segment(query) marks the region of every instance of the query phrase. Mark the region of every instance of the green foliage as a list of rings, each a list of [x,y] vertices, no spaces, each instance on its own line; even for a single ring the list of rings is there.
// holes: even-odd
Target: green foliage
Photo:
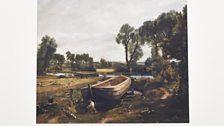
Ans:
[[[96,68],[93,66],[85,65],[81,65],[80,67],[79,65],[79,70],[82,71],[89,71],[96,72]]]
[[[90,55],[86,53],[80,54],[75,54],[77,55],[70,53],[72,52],[68,51],[66,53],[67,60],[71,63],[71,69],[77,68],[78,69],[82,69],[80,68],[87,69],[91,69],[92,71],[93,63],[93,58],[89,56]]]
[[[162,47],[168,43],[170,40],[173,34],[173,27],[175,26],[176,22],[176,18],[177,12],[173,11],[171,11],[167,13],[162,13],[162,14],[158,16],[158,18],[153,21],[148,21],[144,22],[142,26],[139,29],[139,34],[144,41],[145,43],[146,41],[148,45],[152,46],[155,50],[155,56],[158,56],[158,52],[160,47],[163,51],[163,57],[166,58],[167,58],[167,56],[165,52]]]
[[[115,67],[115,72],[128,72],[126,67],[125,64],[117,64]]]
[[[128,47],[128,51],[130,55],[129,59],[130,57],[129,63],[130,61],[130,65],[136,64],[136,63],[143,55],[143,51],[141,47],[140,38],[140,37],[137,31],[133,34],[132,35],[132,40]]]
[[[116,41],[118,44],[122,44],[124,46],[125,50],[125,57],[127,69],[130,70],[131,65],[135,63],[143,56],[143,52],[140,45],[141,44],[140,37],[137,30],[136,30],[128,24],[123,24],[121,28],[118,34],[117,33]]]
[[[73,89],[72,92],[72,98],[73,102],[75,102],[81,99],[82,97],[81,90],[79,89]]]
[[[117,35],[116,41],[118,44],[122,44],[121,43],[125,46],[129,44],[129,43],[132,38],[131,37],[135,29],[133,28],[135,27],[131,27],[129,24],[126,24],[122,25],[122,26],[118,34]]]
[[[77,54],[75,58],[75,61],[77,65],[80,65],[82,61],[82,56],[79,54]]]
[[[71,52],[69,51],[66,52],[66,57],[68,61],[70,60]]]
[[[102,68],[108,67],[107,66],[107,61],[105,59],[101,58],[100,63]]]
[[[82,54],[77,54],[75,58],[76,65],[79,67],[81,66],[79,65],[86,65],[93,66],[93,58],[88,55],[90,54],[84,53]]]
[[[154,59],[153,58],[151,62],[153,62],[149,65],[149,69],[152,71],[152,75],[154,76],[154,79],[155,83],[162,84],[166,87],[169,88],[169,87],[173,87],[173,91],[179,90],[178,89],[178,87],[177,82],[179,85],[180,80],[179,73],[178,69],[168,60],[167,60],[162,57],[158,57]]]
[[[166,83],[173,85],[177,88],[178,92],[182,94],[188,95],[188,60],[187,53],[188,55],[187,46],[187,6],[185,6],[182,12],[172,11],[167,13],[163,13],[156,18],[155,20],[151,21],[146,21],[139,29],[139,34],[143,40],[140,41],[146,42],[152,49],[152,59],[147,59],[146,65],[148,65],[152,72],[157,82]],[[171,58],[180,61],[178,66],[174,65],[170,62]],[[158,54],[161,49],[162,55]]]
[[[176,23],[172,30],[173,33],[171,38],[170,39],[169,43],[163,44],[162,46],[167,55],[171,56],[170,57],[170,58],[174,58],[180,60],[185,60],[183,59],[187,57],[187,26],[186,21],[184,17],[185,17],[182,13],[178,13],[176,16]],[[180,48],[175,48],[175,47],[179,47]]]
[[[67,61],[71,62],[70,63],[70,67],[72,68],[74,64],[75,58],[75,54],[73,54],[69,51],[67,51],[66,54]]]
[[[37,58],[37,74],[43,74],[46,70],[49,65],[50,65],[50,61],[53,57],[55,52],[56,52],[57,45],[55,40],[54,38],[47,35],[46,34],[43,38],[42,36],[41,42],[42,40],[41,45],[40,43],[38,47]]]
[[[58,54],[54,54],[52,61],[54,65],[55,64],[59,69],[62,69],[62,66],[65,60],[65,59],[64,55]]]
[[[100,67],[103,68],[112,67],[112,62],[106,61],[105,59],[101,58],[100,61]]]
[[[148,57],[145,62],[145,66],[148,66],[152,64],[153,60],[151,57]]]

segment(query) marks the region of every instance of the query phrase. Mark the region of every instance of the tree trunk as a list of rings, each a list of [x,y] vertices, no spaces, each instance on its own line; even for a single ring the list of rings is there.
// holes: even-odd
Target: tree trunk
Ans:
[[[135,54],[138,47],[138,40],[137,42],[134,49],[133,53],[131,55],[130,61],[129,62],[131,63]]]
[[[130,63],[128,59],[128,44],[126,44],[125,47],[125,55],[126,61],[126,65],[128,72],[130,69]]]
[[[168,57],[165,51],[166,50],[162,48],[162,56],[164,59],[168,59]]]
[[[155,51],[155,57],[159,56],[158,55],[158,42],[159,44],[158,36],[157,38],[155,34],[153,37]]]
[[[155,55],[157,58],[158,54],[158,50],[157,41],[155,44]]]

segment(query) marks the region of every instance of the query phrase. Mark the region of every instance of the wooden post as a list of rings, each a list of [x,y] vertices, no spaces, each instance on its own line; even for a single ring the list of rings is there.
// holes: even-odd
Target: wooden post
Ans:
[[[73,100],[73,89],[69,89],[69,91],[70,99]]]
[[[88,88],[91,99],[92,100],[93,99],[93,95],[92,91],[91,86],[92,85],[88,84]]]

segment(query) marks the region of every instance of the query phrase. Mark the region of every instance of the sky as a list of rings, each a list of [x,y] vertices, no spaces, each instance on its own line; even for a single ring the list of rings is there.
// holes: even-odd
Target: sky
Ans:
[[[122,25],[127,23],[132,26],[136,28],[142,25],[144,21],[153,20],[163,12],[167,12],[173,10],[181,11],[183,7],[186,3],[186,0],[38,0],[38,23],[37,40],[38,45],[41,41],[41,38],[45,35],[49,35],[55,38],[58,45],[57,49],[57,53],[65,54],[67,50],[76,54],[89,53],[90,56],[93,57],[94,61],[98,61],[103,58],[109,61],[115,61],[124,62],[125,58],[124,47],[116,43],[115,39]],[[146,45],[142,47],[144,55],[139,61],[144,62],[151,54],[150,48]]]

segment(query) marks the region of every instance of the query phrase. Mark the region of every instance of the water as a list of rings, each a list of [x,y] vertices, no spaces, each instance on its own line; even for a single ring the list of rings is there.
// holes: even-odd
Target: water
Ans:
[[[73,77],[74,76],[73,73],[46,73],[46,75],[59,76]]]
[[[130,77],[138,79],[143,78],[148,78],[152,79],[155,78],[151,75],[146,75],[136,74],[132,74],[134,75],[130,75]],[[60,76],[62,75],[68,77],[74,77],[74,74],[72,73],[46,73],[47,75]],[[106,77],[118,77],[122,74],[106,74]],[[103,74],[99,74],[99,77],[103,77],[104,75]]]
[[[153,79],[154,77],[150,75],[132,75],[130,76],[137,79],[142,78],[148,78]]]
[[[148,78],[153,79],[154,77],[150,75],[139,75],[141,74],[137,75],[136,74],[134,75],[130,75],[130,77],[138,79],[143,78]],[[107,74],[106,77],[118,77],[121,75],[119,74]],[[99,76],[104,76],[101,74],[99,74]]]

